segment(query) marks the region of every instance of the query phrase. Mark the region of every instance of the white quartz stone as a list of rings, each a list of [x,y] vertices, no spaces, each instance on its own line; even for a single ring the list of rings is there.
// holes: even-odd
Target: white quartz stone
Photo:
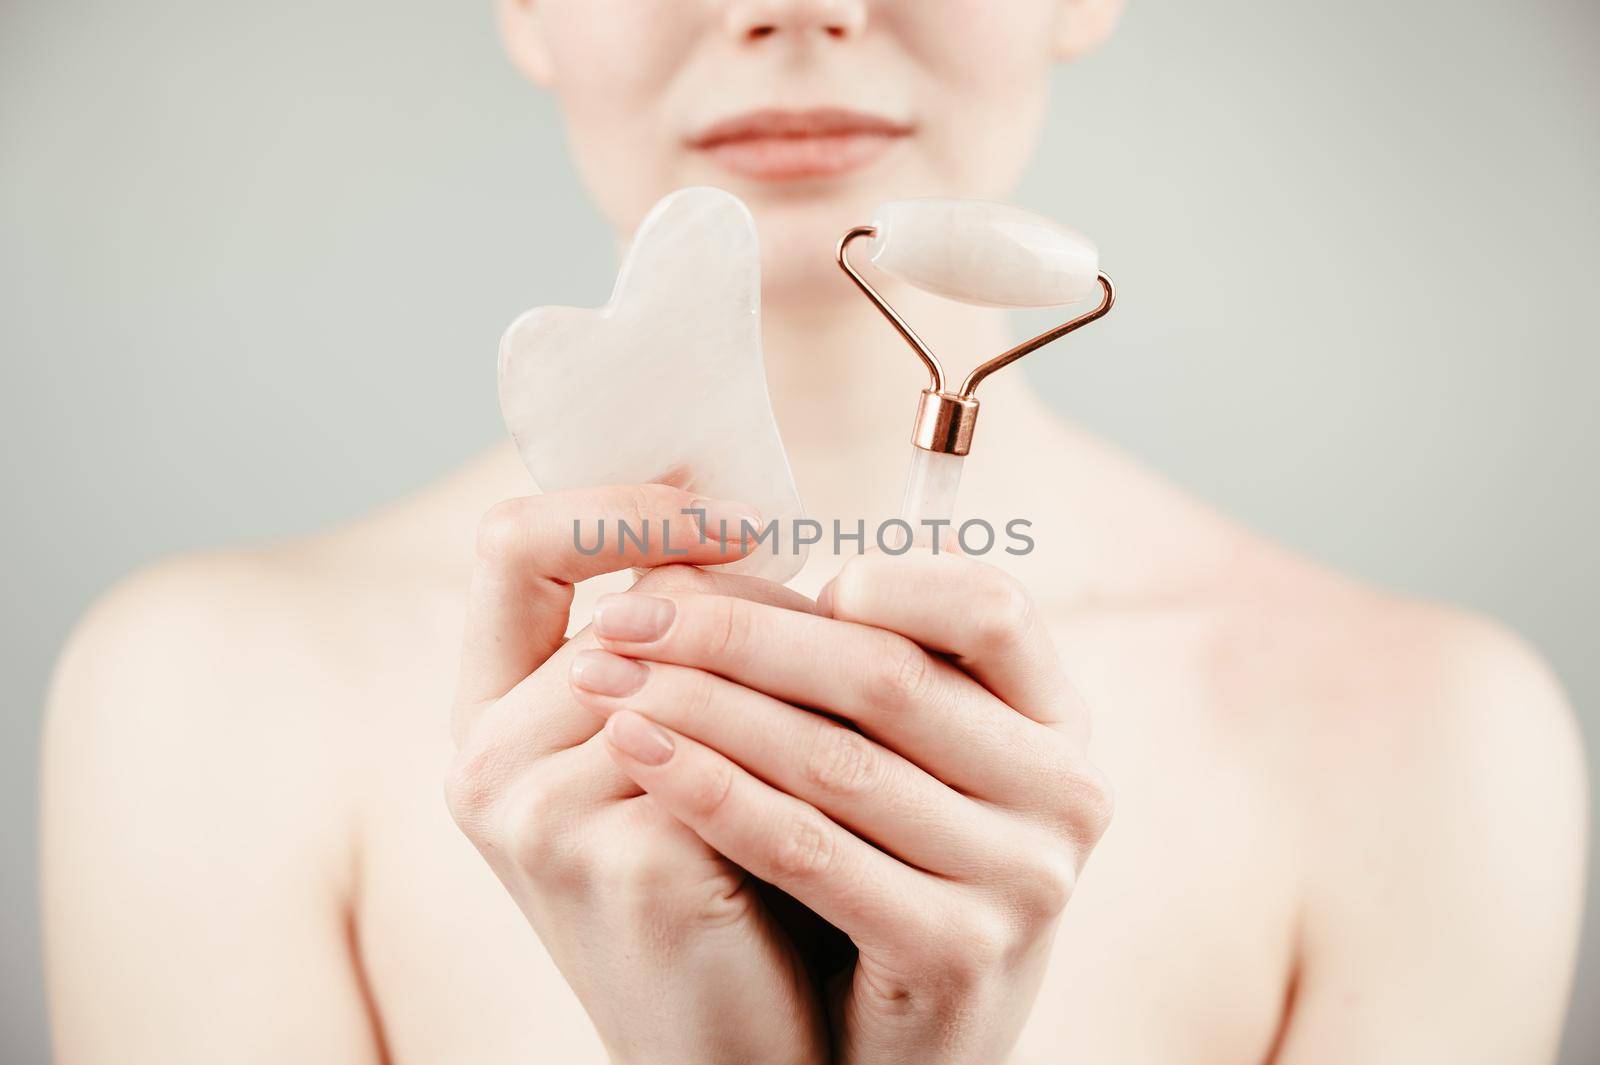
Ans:
[[[964,456],[926,450],[913,446],[902,508],[902,517],[919,536],[927,531],[921,524],[925,521],[949,521],[953,518],[964,462]]]
[[[506,331],[500,349],[499,383],[503,416],[530,473],[543,491],[667,480],[701,496],[753,504],[765,520],[779,520],[779,553],[765,542],[754,555],[724,568],[784,581],[801,569],[805,552],[793,553],[790,534],[802,508],[772,411],[760,343],[760,265],[755,225],[743,202],[718,188],[690,188],[673,193],[656,205],[636,232],[609,303],[598,309],[543,307],[524,313]]]
[[[880,206],[873,221],[878,232],[870,245],[871,261],[879,268],[926,291],[977,305],[1011,307],[1058,306],[1099,296],[1097,248],[1086,237],[1047,218],[1013,206],[974,200],[928,198],[889,202]]]

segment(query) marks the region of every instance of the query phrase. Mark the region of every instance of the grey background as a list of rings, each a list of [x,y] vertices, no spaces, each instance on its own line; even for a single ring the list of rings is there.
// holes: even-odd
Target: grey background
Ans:
[[[45,1058],[34,877],[37,718],[51,660],[72,621],[99,590],[134,566],[186,548],[294,534],[361,512],[442,472],[499,436],[491,367],[499,329],[530,303],[595,302],[609,289],[611,244],[566,163],[552,102],[521,84],[500,57],[488,5],[329,0],[311,6],[163,0],[136,4],[0,0],[0,489],[5,596],[0,654],[0,1059],[22,1063]],[[1600,5],[1593,0],[1133,1],[1121,35],[1103,55],[1061,73],[1050,139],[1017,198],[1095,234],[1125,298],[1070,360],[1034,364],[1063,407],[1197,492],[1300,550],[1400,589],[1477,607],[1508,620],[1551,657],[1594,739],[1600,732],[1595,398],[1600,388]],[[1600,939],[1591,920],[1565,1061],[1600,1058]]]

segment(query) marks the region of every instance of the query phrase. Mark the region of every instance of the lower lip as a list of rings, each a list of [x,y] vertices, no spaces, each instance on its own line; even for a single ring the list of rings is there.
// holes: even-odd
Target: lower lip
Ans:
[[[887,152],[904,135],[879,132],[853,132],[847,133],[794,137],[760,137],[728,142],[701,149],[727,171],[743,177],[766,181],[787,181],[835,176],[866,167]]]

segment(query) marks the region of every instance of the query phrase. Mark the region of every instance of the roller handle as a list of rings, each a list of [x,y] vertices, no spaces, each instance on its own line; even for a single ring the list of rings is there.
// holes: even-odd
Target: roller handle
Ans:
[[[914,445],[906,483],[901,516],[910,528],[913,542],[925,544],[930,542],[934,531],[925,522],[948,522],[952,521],[964,462],[964,456],[926,450]]]

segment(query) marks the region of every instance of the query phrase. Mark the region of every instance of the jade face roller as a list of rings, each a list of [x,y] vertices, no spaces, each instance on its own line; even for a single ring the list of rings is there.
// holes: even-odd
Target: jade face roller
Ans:
[[[836,258],[840,267],[901,335],[929,371],[929,386],[921,392],[912,431],[913,451],[901,516],[916,531],[926,522],[948,522],[952,517],[964,459],[970,450],[979,404],[974,392],[985,378],[1026,355],[1104,316],[1112,307],[1116,296],[1112,280],[1100,270],[1096,246],[1083,236],[1044,217],[1007,205],[959,199],[914,199],[880,205],[872,224],[851,228],[838,243]],[[998,307],[1051,307],[1078,303],[1100,294],[1096,308],[1011,348],[973,369],[955,392],[949,389],[942,364],[918,335],[851,263],[847,250],[860,239],[868,241],[869,261],[880,270],[926,291],[970,304]]]

